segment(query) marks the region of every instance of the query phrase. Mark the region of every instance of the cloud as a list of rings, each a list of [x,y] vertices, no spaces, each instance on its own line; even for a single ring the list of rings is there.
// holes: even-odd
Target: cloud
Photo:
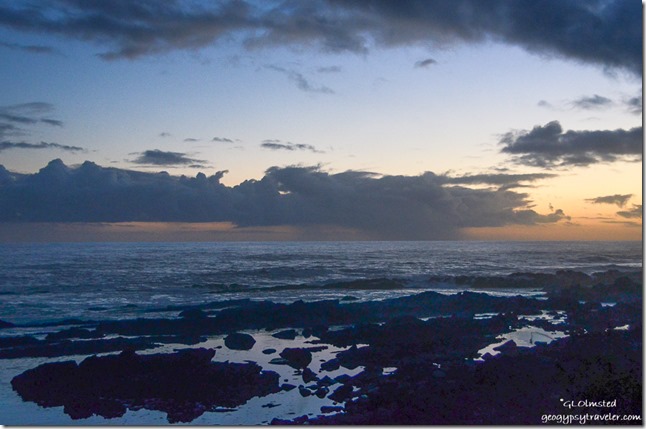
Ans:
[[[108,46],[108,50],[99,54],[103,59],[135,58],[146,55],[180,49],[193,49],[207,46],[230,32],[245,28],[252,28],[249,7],[243,1],[228,1],[209,7],[193,5],[186,1],[172,2],[152,2],[143,0],[106,2],[78,2],[74,0],[59,0],[43,5],[19,4],[0,6],[0,25],[22,31],[51,34]]]
[[[621,195],[616,193],[615,195],[603,196],[584,200],[594,204],[613,204],[619,207],[624,207],[625,205],[632,196],[632,194]]]
[[[503,0],[430,0],[426,1],[400,0],[395,2],[379,0],[335,0],[258,2],[233,0],[211,3],[197,3],[188,1],[154,2],[141,0],[100,2],[81,2],[73,0],[58,0],[42,4],[10,2],[0,5],[0,25],[19,31],[60,36],[97,44],[105,48],[100,56],[106,60],[127,59],[182,49],[197,49],[216,44],[220,39],[241,40],[250,48],[268,46],[316,46],[323,51],[365,53],[375,47],[391,47],[416,44],[429,47],[446,47],[462,43],[470,44],[491,41],[514,45],[539,55],[563,58],[596,65],[608,70],[621,69],[640,77],[642,68],[642,11],[640,2],[619,0],[561,1],[524,2]]]
[[[172,134],[167,132],[161,132],[158,136],[164,138],[172,136]]]
[[[601,222],[608,224],[621,225],[631,227],[640,227],[642,226],[641,222],[621,221],[610,220],[606,220]]]
[[[582,96],[577,99],[568,101],[563,101],[556,106],[545,100],[541,100],[536,104],[541,107],[557,110],[564,110],[568,108],[571,108],[587,110],[596,110],[609,108],[615,106],[622,106],[631,113],[636,114],[641,114],[642,108],[642,99],[641,94],[634,97],[623,97],[615,100],[596,94],[589,96]]]
[[[437,61],[431,58],[428,58],[428,59],[417,61],[415,64],[415,68],[426,68],[432,65],[438,64],[437,63]]]
[[[199,139],[193,138],[186,138],[182,141],[187,142],[195,142],[199,141]]]
[[[322,73],[340,73],[342,70],[343,69],[339,66],[328,66],[326,67],[319,67],[317,70],[317,72]]]
[[[213,137],[212,142],[219,142],[228,143],[232,143],[234,142],[233,140],[229,138],[219,137]]]
[[[25,45],[14,43],[0,42],[0,47],[4,47],[9,49],[21,51],[36,54],[61,54],[58,50],[50,46],[38,45]]]
[[[441,176],[446,184],[463,184],[468,185],[479,184],[496,185],[501,187],[498,189],[509,189],[528,186],[520,183],[523,182],[533,182],[539,180],[556,177],[556,174],[544,173],[536,173],[534,174],[482,174],[472,175],[454,176],[452,177],[447,175]]]
[[[633,218],[637,218],[641,219],[642,217],[642,207],[641,203],[640,205],[633,204],[633,205],[632,209],[624,211],[621,211],[617,212],[617,215],[622,217],[631,219]]]
[[[0,106],[0,121],[15,123],[23,125],[32,125],[40,122],[56,126],[62,126],[62,122],[44,117],[42,115],[51,112],[55,109],[52,104],[41,102],[31,102],[33,103],[28,103],[5,106]]]
[[[279,140],[264,140],[261,144],[262,148],[273,150],[285,150],[289,151],[302,150],[310,151],[316,153],[324,153],[324,152],[317,150],[314,146],[306,144],[297,144],[289,142],[282,142]]]
[[[633,97],[630,98],[625,101],[625,105],[630,112],[634,114],[638,114],[641,115],[642,111],[642,98],[641,93],[640,95]]]
[[[23,142],[0,141],[0,152],[7,150],[14,149],[57,149],[72,152],[88,152],[85,148],[74,146],[64,145],[56,143],[48,142],[42,142],[35,144]]]
[[[206,161],[188,157],[186,153],[172,152],[155,149],[153,150],[147,150],[141,153],[137,153],[139,156],[130,162],[138,164],[161,166],[187,166],[199,168],[203,166],[206,162]]]
[[[589,110],[604,108],[611,106],[614,102],[610,99],[596,94],[591,96],[582,97],[576,100],[571,103],[574,107],[582,109]]]
[[[28,103],[0,106],[0,139],[18,136],[26,136],[30,135],[29,127],[35,126],[40,123],[52,126],[63,127],[63,122],[59,120],[53,119],[47,116],[54,110],[53,104],[42,102],[32,102]],[[14,142],[16,144],[27,144],[23,142],[18,143]]]
[[[559,209],[547,214],[540,214],[531,209],[531,202],[525,194],[505,190],[473,189],[457,186],[444,186],[445,178],[429,172],[418,176],[383,176],[355,171],[331,174],[316,167],[271,167],[261,180],[246,180],[233,188],[219,182],[225,172],[218,172],[210,177],[200,173],[193,178],[172,176],[166,173],[148,173],[101,167],[88,161],[75,168],[69,168],[59,160],[54,160],[36,174],[14,177],[0,188],[0,222],[230,222],[239,227],[291,226],[314,229],[327,227],[361,232],[362,236],[378,239],[446,239],[459,237],[461,228],[543,224],[566,220],[567,216]]]
[[[300,73],[293,70],[289,70],[278,66],[273,65],[269,65],[265,67],[267,68],[285,74],[289,79],[289,80],[295,84],[297,88],[305,92],[327,94],[334,94],[333,90],[323,85],[317,85],[313,84],[309,81]]]
[[[511,132],[504,134],[499,141],[503,145],[502,152],[513,155],[515,162],[525,165],[547,168],[571,166],[585,166],[597,163],[621,160],[641,159],[643,135],[642,127],[638,127],[627,130],[568,131],[564,133],[559,121],[554,121],[542,126],[535,126],[531,131]]]
[[[43,118],[38,121],[52,126],[62,127],[63,126],[63,122],[59,120]]]

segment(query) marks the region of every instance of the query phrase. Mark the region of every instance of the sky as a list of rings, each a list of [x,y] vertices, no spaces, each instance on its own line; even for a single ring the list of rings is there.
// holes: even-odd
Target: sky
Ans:
[[[82,0],[17,1],[0,3],[0,189],[0,241],[405,240],[642,240],[642,121],[643,5],[635,0],[412,0],[204,1]]]

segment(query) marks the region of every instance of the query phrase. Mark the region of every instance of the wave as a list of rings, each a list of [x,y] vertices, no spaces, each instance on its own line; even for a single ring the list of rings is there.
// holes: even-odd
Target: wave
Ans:
[[[217,283],[193,284],[192,288],[203,289],[208,289],[215,292],[255,292],[313,290],[375,290],[380,291],[411,289],[433,289],[439,287],[453,287],[471,289],[540,289],[548,287],[559,287],[609,285],[613,284],[622,278],[628,278],[636,282],[641,282],[642,271],[640,267],[620,267],[614,268],[589,274],[583,271],[571,270],[558,270],[552,273],[522,272],[515,272],[508,275],[437,275],[408,277],[410,278],[383,277],[334,280],[318,283],[307,283],[285,284],[270,286],[252,286],[235,283],[229,284]]]

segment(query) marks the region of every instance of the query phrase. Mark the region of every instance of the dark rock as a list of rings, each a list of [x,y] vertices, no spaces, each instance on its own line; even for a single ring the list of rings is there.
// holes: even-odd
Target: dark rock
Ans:
[[[179,317],[186,319],[193,320],[202,320],[207,318],[208,317],[206,313],[202,310],[197,308],[192,308],[194,309],[187,309],[179,313]]]
[[[160,344],[158,340],[163,340],[164,338],[157,337],[141,338],[125,338],[119,337],[109,339],[77,341],[65,340],[52,342],[45,340],[28,341],[26,344],[20,346],[0,348],[0,359],[10,359],[30,357],[55,357],[73,355],[85,355],[118,351],[126,349],[126,348],[140,350],[158,347]]]
[[[296,338],[297,334],[296,330],[292,329],[288,329],[290,330],[284,330],[276,333],[271,336],[280,339],[293,340]]]
[[[312,392],[303,386],[298,386],[299,392],[302,397],[307,397],[311,396]]]
[[[269,423],[272,425],[302,425],[308,423],[309,419],[308,415],[305,415],[294,418],[293,420],[288,420],[275,418]]]
[[[312,353],[308,350],[300,348],[285,348],[279,355],[286,360],[290,366],[296,369],[302,369],[307,367],[311,363],[312,357]]]
[[[333,358],[321,364],[321,370],[324,371],[334,371],[340,368],[340,363],[338,359],[337,358]]]
[[[321,352],[319,351],[327,350],[329,347],[326,345],[321,345],[323,346],[319,346],[305,347],[302,349],[310,351],[312,353]]]
[[[336,402],[341,403],[346,401],[351,398],[353,393],[353,389],[352,385],[344,384],[336,389],[333,393],[328,396],[328,398]]]
[[[346,374],[341,374],[337,376],[333,379],[339,383],[345,384],[351,377],[350,375]]]
[[[327,375],[325,376],[319,380],[317,384],[320,386],[330,386],[336,383],[336,381],[328,376]]]
[[[0,329],[7,328],[11,328],[16,326],[12,323],[6,321],[0,320]]]
[[[276,353],[277,350],[272,348],[268,348],[263,350],[262,353],[268,355]]]
[[[494,348],[493,350],[498,351],[504,354],[512,354],[517,352],[517,345],[514,340],[509,340],[503,344]]]
[[[71,339],[75,338],[82,339],[90,339],[101,338],[106,335],[95,330],[90,330],[82,328],[70,328],[57,332],[48,334],[46,337],[46,340],[50,340]]]
[[[0,337],[0,348],[6,348],[22,346],[31,345],[41,344],[41,341],[31,336],[27,335],[24,336]]]
[[[296,386],[288,383],[285,383],[280,386],[281,390],[286,391],[290,391],[297,387]]]
[[[287,359],[281,358],[274,358],[269,361],[269,364],[278,365],[289,365],[289,361]]]
[[[432,376],[436,378],[442,378],[446,377],[446,373],[443,371],[439,369],[437,369],[432,372]]]
[[[324,386],[323,387],[319,387],[315,392],[315,395],[321,399],[326,397],[329,392],[329,388]]]
[[[256,342],[254,338],[250,335],[245,333],[233,333],[228,335],[224,338],[224,342],[226,347],[232,350],[250,350]]]
[[[545,414],[557,414],[568,416],[582,413],[581,409],[568,409],[563,406],[563,398],[584,398],[593,402],[615,399],[617,405],[609,409],[589,407],[585,411],[590,414],[624,414],[642,415],[642,330],[636,329],[625,331],[612,331],[580,335],[558,340],[539,348],[518,348],[519,353],[514,356],[504,354],[470,368],[466,361],[456,361],[442,371],[446,373],[446,378],[435,378],[432,372],[419,367],[413,375],[398,371],[392,376],[360,379],[356,376],[351,382],[359,387],[359,400],[346,402],[345,413],[327,417],[320,417],[308,422],[341,425],[458,425],[536,425],[541,423]],[[335,398],[336,391],[329,398],[338,401],[343,400],[342,394]],[[348,395],[351,384],[346,384],[342,387]]]
[[[320,408],[322,413],[325,414],[333,413],[343,411],[343,407],[339,406],[323,406]]]
[[[302,372],[302,376],[303,380],[306,384],[311,382],[314,381],[318,380],[317,376],[316,375],[312,370],[308,368],[304,368]]]
[[[320,338],[321,336],[329,330],[329,327],[324,325],[316,325],[311,328],[312,335]]]
[[[208,409],[219,407],[233,408],[243,404],[251,398],[281,391],[278,385],[279,375],[254,364],[211,362],[215,350],[199,349],[189,349],[170,354],[138,355],[131,351],[115,355],[100,357],[92,356],[79,363],[69,362],[44,364],[14,377],[11,383],[14,390],[26,401],[32,401],[44,407],[64,406],[64,412],[74,419],[98,415],[108,418],[117,417],[125,413],[126,408],[157,410],[167,413],[169,422],[190,422]]]

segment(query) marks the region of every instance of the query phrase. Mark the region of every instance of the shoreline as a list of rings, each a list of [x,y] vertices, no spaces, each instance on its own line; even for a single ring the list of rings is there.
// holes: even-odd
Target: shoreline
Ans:
[[[641,415],[641,402],[634,399],[641,394],[641,367],[642,291],[641,273],[604,273],[589,284],[581,284],[581,276],[562,272],[558,281],[543,285],[544,297],[492,296],[483,292],[461,292],[450,295],[427,291],[407,296],[371,301],[337,300],[280,302],[243,300],[174,307],[175,317],[101,321],[70,321],[66,324],[5,326],[0,333],[31,330],[23,335],[0,336],[0,358],[14,369],[4,370],[0,396],[5,402],[44,416],[52,412],[58,416],[48,424],[151,424],[181,422],[199,424],[305,424],[540,424],[540,416],[525,406],[511,415],[504,414],[514,400],[510,388],[520,397],[533,398],[534,408],[543,408],[541,416],[559,412],[572,415],[574,410],[564,410],[558,399],[535,397],[541,392],[591,401],[617,400],[617,411]],[[134,362],[150,359],[177,364],[187,352],[203,356],[192,377],[168,380],[169,386],[137,395],[145,377],[158,377]],[[227,372],[243,370],[274,379],[264,391],[248,390],[258,382],[237,385],[235,392],[246,392],[237,404],[216,399],[230,397],[201,386],[198,381],[215,370],[219,377],[228,377]],[[123,380],[109,392],[77,383],[90,377]],[[70,391],[56,394],[33,386],[57,377]],[[525,279],[530,285],[546,276],[514,276],[516,288]],[[253,342],[237,346],[227,340],[236,334]],[[578,363],[563,371],[557,367],[565,358]],[[469,413],[456,414],[458,404],[470,403]],[[1,424],[26,424],[19,415]],[[550,375],[549,382],[535,377],[535,371]],[[260,420],[245,420],[242,415],[262,416]],[[500,378],[512,380],[510,386],[499,385]],[[165,390],[188,394],[161,395]],[[613,361],[612,371],[601,365]],[[602,380],[616,380],[605,388]],[[482,397],[464,394],[476,390]],[[55,408],[35,407],[34,402]],[[94,395],[102,401],[90,401]],[[122,378],[124,369],[130,376]]]

